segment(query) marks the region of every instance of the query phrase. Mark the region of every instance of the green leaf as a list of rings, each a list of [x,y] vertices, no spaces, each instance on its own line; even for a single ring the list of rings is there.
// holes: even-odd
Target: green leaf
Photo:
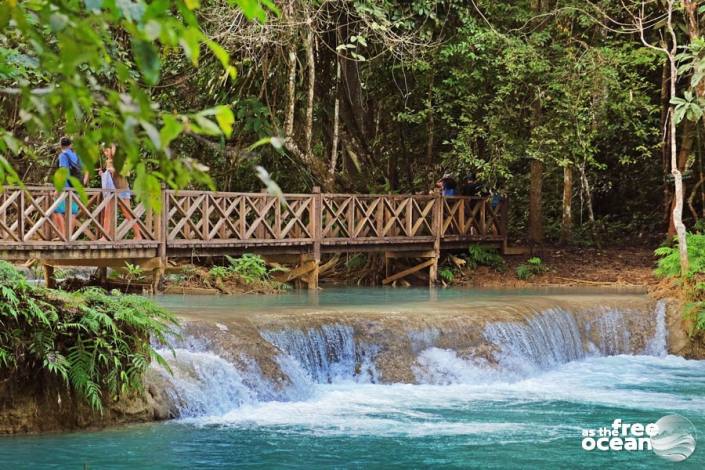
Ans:
[[[233,128],[233,124],[235,120],[232,110],[227,106],[218,106],[216,110],[215,116],[217,121],[220,128],[227,137],[231,136]]]
[[[71,176],[67,177],[76,193],[83,204],[87,204],[87,195],[86,191],[81,182],[78,178]]]
[[[65,188],[69,175],[69,171],[66,167],[61,167],[54,172],[53,179],[53,183],[55,188],[57,192],[61,192]]]
[[[188,27],[184,32],[179,42],[186,56],[190,59],[194,66],[197,66],[200,54],[200,43],[203,38],[203,33],[196,28],[192,27]]]
[[[274,2],[270,0],[234,0],[248,19],[255,19],[261,22],[265,22],[267,16],[266,12],[261,5],[265,5],[268,9],[278,15],[279,11]],[[229,0],[232,5],[233,0]]]
[[[216,57],[221,62],[223,66],[227,66],[229,64],[230,60],[229,54],[227,52],[224,48],[212,40],[208,40],[207,43],[208,46]]]
[[[184,1],[186,5],[189,10],[193,10],[199,8],[200,6],[200,0],[184,0]]]
[[[155,46],[152,42],[136,39],[138,40],[133,41],[133,51],[136,62],[146,82],[151,85],[155,85],[159,80],[160,71],[161,65],[158,52]]]
[[[184,128],[183,124],[176,119],[173,115],[164,115],[163,118],[163,125],[160,131],[160,138],[163,148],[167,148],[174,139],[180,135]]]
[[[145,130],[152,143],[157,150],[162,148],[160,133],[155,126],[145,120],[141,120],[140,123],[141,127]]]
[[[221,135],[221,128],[212,121],[201,115],[196,115],[195,120],[199,129],[202,134],[215,136],[217,135]]]
[[[147,172],[145,165],[143,163],[138,166],[136,173],[137,173],[134,186],[135,190],[147,207],[159,209],[161,205],[161,186],[158,179],[153,175]]]

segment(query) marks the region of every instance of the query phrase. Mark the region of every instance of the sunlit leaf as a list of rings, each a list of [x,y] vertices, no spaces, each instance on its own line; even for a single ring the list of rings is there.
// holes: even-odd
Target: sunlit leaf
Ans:
[[[215,116],[219,126],[223,132],[228,138],[232,134],[233,124],[235,120],[232,111],[229,107],[225,106],[218,106],[216,110]]]

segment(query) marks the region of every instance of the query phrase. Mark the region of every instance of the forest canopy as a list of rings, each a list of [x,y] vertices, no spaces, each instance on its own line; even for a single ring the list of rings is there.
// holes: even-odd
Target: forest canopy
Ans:
[[[475,175],[487,191],[510,199],[512,232],[518,238],[592,242],[602,240],[638,242],[664,238],[669,224],[673,196],[669,146],[663,143],[669,110],[676,109],[679,161],[686,185],[685,220],[692,229],[705,212],[700,93],[702,42],[698,32],[703,13],[698,1],[671,2],[679,49],[676,102],[668,93],[669,67],[667,57],[648,45],[670,45],[665,23],[668,1],[633,1],[523,0],[510,2],[443,0],[200,0],[28,0],[4,0],[0,13],[0,129],[1,179],[8,184],[53,182],[60,135],[73,136],[80,159],[91,168],[100,164],[100,143],[116,142],[118,168],[133,175],[136,194],[157,206],[159,186],[215,188],[226,191],[258,191],[262,184],[254,167],[262,165],[285,192],[304,192],[320,185],[324,191],[426,193],[442,174]]]

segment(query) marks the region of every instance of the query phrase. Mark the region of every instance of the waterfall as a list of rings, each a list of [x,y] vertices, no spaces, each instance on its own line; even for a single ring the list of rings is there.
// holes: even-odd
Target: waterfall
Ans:
[[[660,300],[656,305],[656,324],[654,337],[651,340],[647,345],[644,352],[649,355],[660,356],[662,357],[667,355],[668,351],[667,343],[668,333],[666,323],[666,310],[667,306],[666,301]]]
[[[244,340],[227,328],[193,330],[193,335],[185,335],[174,343],[176,354],[162,351],[174,375],[158,366],[153,366],[163,381],[175,415],[185,417],[222,415],[242,407],[267,402],[306,400],[316,393],[318,385],[346,382],[369,383],[385,382],[383,371],[404,371],[401,381],[439,385],[511,382],[539,375],[568,363],[589,357],[634,354],[665,356],[667,351],[666,305],[660,301],[653,311],[597,307],[572,311],[565,306],[503,316],[503,321],[438,323],[432,318],[425,319],[420,328],[401,330],[377,324],[374,344],[362,334],[362,324],[348,320],[302,328],[299,321],[296,327],[265,328]],[[257,354],[258,360],[236,348],[248,340],[250,354]],[[214,352],[227,353],[228,360]]]
[[[165,349],[158,352],[167,360],[171,373],[159,366],[154,367],[169,384],[166,391],[178,416],[187,417],[222,414],[245,403],[255,402],[255,396],[244,383],[242,373],[236,369],[234,365],[214,354],[206,352],[194,352],[184,349],[175,349],[173,354]]]
[[[607,356],[625,354],[666,355],[666,347],[665,304],[659,301],[649,322],[654,324],[654,335],[642,349],[634,349],[631,342],[632,334],[627,317],[637,312],[620,310],[613,308],[597,308],[588,315],[579,317],[565,310],[553,309],[537,314],[522,322],[499,322],[490,324],[485,328],[484,336],[497,350],[494,356],[501,368],[522,374],[528,375],[538,370],[546,370],[562,364],[589,356]]]
[[[503,368],[528,372],[533,369],[548,369],[557,365],[579,359],[584,356],[582,341],[576,319],[568,312],[556,309],[552,309],[529,318],[526,322],[504,322],[492,323],[485,328],[484,337],[500,351],[494,356]]]
[[[261,336],[285,354],[297,361],[315,383],[329,383],[341,380],[354,380],[360,382],[376,382],[378,378],[377,372],[374,365],[375,347],[356,341],[353,328],[347,325],[333,324],[305,330],[294,329],[275,331],[262,331]]]

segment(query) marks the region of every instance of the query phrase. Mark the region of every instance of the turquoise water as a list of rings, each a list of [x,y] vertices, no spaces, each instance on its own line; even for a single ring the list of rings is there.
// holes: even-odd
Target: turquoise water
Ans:
[[[617,465],[627,468],[705,468],[705,361],[691,361],[672,356],[621,355],[606,357],[591,355],[547,368],[523,367],[521,373],[492,370],[458,357],[453,351],[433,348],[421,352],[419,362],[432,366],[447,379],[417,384],[388,384],[362,383],[343,376],[329,384],[303,380],[299,385],[303,392],[283,400],[246,399],[226,409],[215,409],[170,422],[122,427],[106,431],[0,438],[0,468],[230,468],[242,466],[265,468],[381,467],[398,468],[441,467],[458,468],[590,468]],[[691,420],[699,433],[700,446],[688,460],[674,465],[649,452],[588,452],[581,449],[581,430],[611,426],[614,419],[647,424],[674,412]],[[420,292],[407,295],[407,302],[431,301]],[[217,382],[206,392],[217,399],[221,391]],[[337,302],[345,291],[323,302]],[[279,298],[277,302],[306,302],[301,300]],[[349,294],[363,302],[360,291]],[[373,302],[384,303],[382,292]],[[232,302],[241,300],[219,298],[218,302]],[[470,295],[466,292],[448,294],[452,296]],[[194,299],[196,305],[209,299]]]

